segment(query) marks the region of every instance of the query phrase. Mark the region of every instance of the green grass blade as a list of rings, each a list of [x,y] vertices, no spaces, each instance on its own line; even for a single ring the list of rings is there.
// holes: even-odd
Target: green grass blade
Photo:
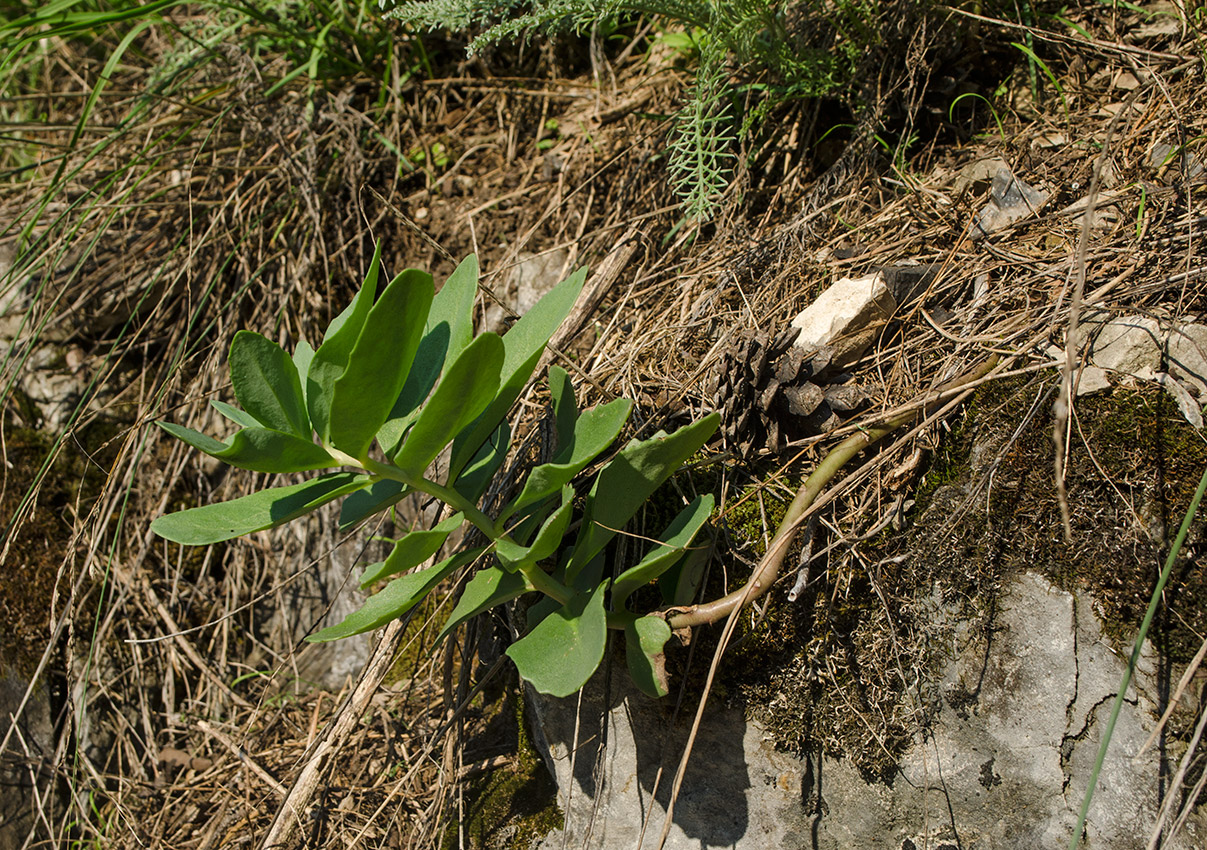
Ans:
[[[1059,96],[1066,119],[1069,117],[1069,109],[1063,88],[1050,68],[1031,48],[1023,44],[1014,42],[1010,44],[1021,52],[1032,62],[1041,69]]]
[[[1108,750],[1115,725],[1121,710],[1132,675],[1140,659],[1142,648],[1161,600],[1164,589],[1207,490],[1207,471],[1205,471],[1191,501],[1153,592],[1112,706],[1111,714],[1103,732],[1103,736],[1095,762],[1089,778],[1077,825],[1069,844],[1070,850],[1077,850],[1080,844],[1097,781]]]

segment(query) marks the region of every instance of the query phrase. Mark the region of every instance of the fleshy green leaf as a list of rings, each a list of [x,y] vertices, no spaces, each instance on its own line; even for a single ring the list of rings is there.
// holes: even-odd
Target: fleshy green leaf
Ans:
[[[655,580],[676,563],[708,518],[714,508],[714,498],[710,495],[699,496],[679,513],[659,538],[659,543],[654,545],[640,562],[622,573],[614,582],[612,590],[613,608],[620,610],[628,596],[636,589]]]
[[[547,378],[551,393],[551,401],[556,425],[557,451],[561,451],[573,438],[576,423],[579,415],[574,390],[566,370],[555,364],[549,366]]]
[[[474,616],[495,606],[513,600],[532,588],[527,583],[522,573],[508,572],[495,564],[479,570],[467,584],[454,610],[437,638],[437,644],[458,626]]]
[[[660,577],[658,584],[664,601],[667,605],[682,606],[690,604],[696,597],[715,544],[715,535],[710,533],[708,542],[698,540],[683,559]]]
[[[557,600],[547,596],[542,596],[531,604],[525,613],[526,628],[530,631],[548,616],[561,607],[561,605]]]
[[[484,444],[453,484],[454,489],[475,504],[480,500],[494,476],[505,460],[510,445],[511,429],[505,420]]]
[[[256,426],[245,428],[237,432],[225,443],[188,428],[165,422],[157,422],[159,426],[169,433],[194,447],[235,467],[266,473],[285,473],[306,471],[338,465],[325,449],[309,440],[305,440],[293,435]]]
[[[338,523],[341,531],[346,530],[357,523],[397,503],[410,491],[405,485],[390,479],[384,479],[375,482],[370,486],[351,494],[342,504]]]
[[[584,569],[580,571],[571,585],[571,589],[581,593],[587,593],[594,589],[603,579],[603,575],[607,565],[606,557],[601,553],[594,558]],[[530,605],[526,613],[526,627],[530,631],[547,616],[560,607],[560,603],[551,597],[544,596]],[[554,571],[554,578],[560,582],[565,582],[564,569]]]
[[[454,360],[473,338],[473,306],[477,291],[479,272],[477,258],[472,254],[463,261],[445,282],[433,300],[425,326],[423,338],[402,391],[394,405],[386,422],[378,432],[377,440],[388,457],[395,454],[407,429],[414,420],[422,403],[430,393],[446,364]]]
[[[215,455],[229,449],[228,444],[186,427],[163,421],[155,421],[157,425],[167,433],[185,442],[189,445],[208,454]]]
[[[344,341],[344,355],[345,361],[360,333],[369,312],[376,298],[378,281],[381,269],[382,244],[377,241],[365,280],[350,304],[333,319],[324,333],[320,348],[332,341]]]
[[[488,332],[477,336],[447,369],[418,416],[394,459],[395,464],[408,475],[420,476],[444,447],[491,403],[498,388],[499,372],[504,356],[503,340],[496,335]]]
[[[504,538],[496,541],[496,553],[501,564],[507,569],[513,571],[527,564],[536,563],[554,554],[558,549],[571,519],[573,506],[573,488],[565,487],[562,496],[562,505],[544,522],[530,546],[524,546]]]
[[[324,629],[306,638],[307,642],[325,642],[360,634],[383,626],[407,613],[441,582],[459,567],[473,560],[482,550],[478,549],[457,554],[429,568],[395,579],[379,592],[370,597],[360,609],[347,616],[341,623]]]
[[[354,347],[361,334],[370,311],[373,307],[380,267],[381,245],[378,241],[364,282],[352,301],[330,324],[318,349],[312,356],[309,368],[303,379],[306,383],[305,400],[314,427],[325,444],[330,442],[330,413],[332,408],[334,383],[344,373]]]
[[[227,419],[243,427],[261,427],[259,422],[252,416],[246,412],[224,402],[217,400],[211,400],[211,406]]]
[[[243,330],[237,333],[232,342],[229,355],[231,377],[235,395],[243,409],[266,428],[310,440],[311,430],[298,373],[291,358],[280,346],[257,333]]]
[[[648,440],[630,442],[600,473],[587,499],[583,522],[566,573],[568,580],[572,582],[578,571],[594,557],[630,519],[650,495],[677,469],[709,439],[719,424],[719,415],[714,413],[669,435],[659,434]]]
[[[299,340],[292,355],[292,359],[299,377],[304,403],[306,396],[308,383],[307,378],[315,350],[304,340]]]
[[[628,399],[618,399],[584,412],[575,423],[572,437],[562,443],[551,462],[535,467],[530,473],[519,496],[501,512],[503,517],[508,517],[516,511],[541,501],[556,492],[570,481],[613,442],[630,415],[632,404]]]
[[[394,548],[384,562],[377,563],[367,568],[359,583],[364,587],[382,579],[412,569],[425,561],[439,550],[451,533],[462,525],[464,518],[463,513],[456,513],[429,530],[418,530],[410,532],[397,541]]]
[[[331,444],[354,457],[361,459],[388,416],[405,383],[422,336],[422,332],[434,294],[431,275],[409,268],[390,283],[369,312],[343,373],[333,382],[329,430]]]
[[[548,292],[504,336],[505,357],[500,376],[499,390],[492,402],[472,426],[460,434],[454,442],[450,468],[450,479],[455,479],[502,419],[523,390],[550,338],[572,310],[586,279],[586,269],[582,268]]]
[[[344,472],[335,472],[300,484],[264,490],[230,501],[207,505],[159,517],[151,525],[152,531],[168,540],[186,545],[204,545],[229,540],[242,535],[275,527],[305,514],[331,501],[365,486],[370,479],[367,475]]]
[[[603,657],[607,634],[604,600],[607,584],[605,580],[591,594],[577,594],[566,604],[542,620],[531,632],[508,648],[505,652],[515,663],[520,676],[540,692],[558,697],[565,697],[579,690],[597,668]]]
[[[532,508],[523,519],[506,526],[507,532],[512,540],[522,546],[528,546],[544,522],[554,510],[560,506],[561,502],[550,498],[543,503]]]
[[[652,698],[661,698],[669,692],[665,664],[664,648],[672,633],[669,624],[660,617],[646,616],[626,625],[626,655],[631,677],[641,691]]]

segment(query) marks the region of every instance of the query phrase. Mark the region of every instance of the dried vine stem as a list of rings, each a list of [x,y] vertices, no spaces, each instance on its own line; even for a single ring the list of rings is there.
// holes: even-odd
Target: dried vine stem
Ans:
[[[713,601],[666,612],[665,617],[673,630],[715,623],[726,617],[734,610],[759,597],[775,582],[791,544],[810,507],[833,478],[853,457],[874,443],[917,418],[927,407],[923,406],[897,414],[879,425],[868,427],[850,436],[830,451],[804,483],[789,506],[762,560],[747,584],[725,596]],[[936,401],[944,394],[959,390],[987,375],[999,363],[999,357],[993,356],[959,378],[938,389]]]

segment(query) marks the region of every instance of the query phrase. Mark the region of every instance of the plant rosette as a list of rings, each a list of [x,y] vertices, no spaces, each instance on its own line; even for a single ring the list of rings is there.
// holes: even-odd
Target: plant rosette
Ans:
[[[549,462],[532,467],[515,495],[492,518],[478,506],[512,445],[508,414],[534,372],[548,342],[573,307],[587,276],[583,268],[554,288],[504,335],[473,332],[472,314],[480,273],[475,256],[464,260],[436,293],[431,275],[408,268],[379,290],[380,244],[364,283],[350,305],[332,321],[317,349],[300,340],[292,355],[264,336],[247,330],[236,333],[228,355],[236,406],[213,400],[216,410],[240,428],[224,441],[175,424],[158,422],[165,431],[232,466],[264,473],[321,472],[309,480],[159,517],[151,524],[154,533],[182,545],[207,545],[279,526],[341,498],[341,530],[391,508],[409,493],[423,493],[445,502],[452,514],[431,528],[411,531],[396,541],[385,560],[367,567],[360,584],[387,583],[345,620],[307,637],[311,641],[329,641],[373,630],[405,615],[458,570],[479,562],[440,635],[441,640],[471,617],[534,591],[544,597],[528,607],[528,630],[506,650],[522,677],[540,692],[563,697],[579,690],[603,660],[608,628],[624,631],[628,664],[636,685],[653,697],[668,693],[662,653],[672,629],[661,616],[636,614],[629,605],[633,591],[654,581],[672,582],[690,570],[675,570],[714,508],[712,496],[700,496],[684,507],[638,562],[614,576],[605,574],[605,548],[659,487],[714,434],[720,418],[715,413],[675,431],[628,442],[576,489],[576,479],[614,444],[629,416],[633,404],[622,398],[580,412],[566,370],[551,366],[548,377],[557,443]],[[436,559],[454,530],[469,525],[481,532],[486,542]],[[448,462],[436,473],[435,459],[448,448]]]

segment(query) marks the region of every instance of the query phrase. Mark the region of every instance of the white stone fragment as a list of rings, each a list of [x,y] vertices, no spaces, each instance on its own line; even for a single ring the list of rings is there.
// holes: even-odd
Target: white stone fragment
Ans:
[[[1161,329],[1156,319],[1137,315],[1114,318],[1103,325],[1093,342],[1091,352],[1091,360],[1096,366],[1143,380],[1155,380],[1161,364]]]
[[[1200,399],[1207,400],[1207,326],[1187,322],[1173,328],[1168,341],[1168,370],[1170,374],[1196,391]]]
[[[1081,369],[1075,380],[1076,384],[1076,393],[1078,397],[1089,395],[1106,390],[1111,387],[1106,370],[1096,366],[1089,365]]]
[[[817,352],[824,348],[832,349],[831,365],[841,368],[851,365],[861,357],[875,339],[885,321],[892,316],[898,306],[881,272],[857,279],[844,278],[831,285],[812,304],[793,319],[792,326],[801,330],[795,345],[809,352]]]

